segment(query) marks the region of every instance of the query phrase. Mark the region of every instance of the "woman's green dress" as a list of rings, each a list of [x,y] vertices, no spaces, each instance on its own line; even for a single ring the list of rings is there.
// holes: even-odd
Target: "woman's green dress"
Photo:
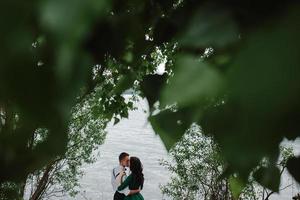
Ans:
[[[132,174],[128,176],[125,180],[118,188],[119,191],[125,189],[127,187],[129,187],[129,190],[135,190],[140,189],[141,185],[135,182],[133,178],[133,175]],[[124,200],[144,200],[143,196],[139,193],[135,193],[135,194],[127,196],[126,196]]]

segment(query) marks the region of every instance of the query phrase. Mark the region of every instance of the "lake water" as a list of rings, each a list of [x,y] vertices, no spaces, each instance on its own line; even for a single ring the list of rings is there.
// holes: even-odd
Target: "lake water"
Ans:
[[[130,155],[139,157],[143,164],[144,168],[145,184],[142,193],[146,200],[161,200],[163,197],[159,189],[159,184],[164,184],[168,180],[169,174],[165,168],[159,165],[159,159],[168,159],[168,155],[166,150],[158,135],[155,134],[151,126],[147,120],[147,113],[145,112],[148,108],[146,101],[141,101],[137,103],[138,110],[132,111],[129,114],[129,118],[121,120],[118,124],[114,126],[111,124],[107,127],[108,134],[104,144],[100,146],[99,150],[100,154],[97,161],[90,165],[84,166],[84,170],[86,173],[81,181],[82,189],[86,191],[75,199],[85,199],[82,195],[84,195],[87,199],[96,200],[111,200],[113,194],[112,187],[110,182],[111,178],[111,171],[113,167],[118,165],[118,155],[124,151],[129,153]]]
[[[145,183],[142,193],[145,199],[146,200],[162,200],[163,196],[159,189],[159,184],[163,184],[167,182],[169,177],[169,173],[166,169],[159,165],[159,159],[169,159],[167,152],[160,139],[154,132],[151,126],[147,120],[147,112],[143,112],[149,108],[145,100],[142,100],[136,104],[139,110],[131,111],[128,119],[121,120],[120,123],[114,126],[111,124],[107,127],[108,134],[104,144],[99,147],[99,155],[96,162],[92,164],[83,166],[85,174],[80,181],[82,188],[80,194],[75,199],[80,200],[111,200],[113,195],[112,187],[110,181],[112,168],[118,164],[118,156],[120,152],[125,151],[140,158],[144,165]],[[273,195],[271,199],[274,200],[291,200],[293,195],[300,191],[300,189],[286,172],[282,181],[282,188],[292,183],[295,184],[285,190],[281,191],[280,195]],[[285,141],[282,143],[286,144],[293,145],[297,154],[300,154],[300,139],[296,142],[292,143]],[[66,196],[63,198],[53,198],[56,199],[74,199]]]

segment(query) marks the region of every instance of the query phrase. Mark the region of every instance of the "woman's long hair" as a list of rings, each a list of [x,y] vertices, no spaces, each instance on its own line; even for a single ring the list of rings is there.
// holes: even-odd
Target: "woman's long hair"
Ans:
[[[141,190],[143,187],[144,181],[143,168],[142,164],[139,158],[135,157],[130,157],[130,169],[133,176],[133,178],[134,182],[141,186]]]

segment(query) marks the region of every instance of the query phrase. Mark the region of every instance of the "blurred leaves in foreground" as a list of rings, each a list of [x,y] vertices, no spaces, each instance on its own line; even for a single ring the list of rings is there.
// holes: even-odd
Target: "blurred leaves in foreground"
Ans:
[[[277,172],[276,163],[279,154],[279,145],[283,138],[294,139],[299,137],[300,89],[300,65],[299,54],[300,40],[299,15],[300,7],[298,1],[262,1],[256,0],[244,2],[233,0],[198,1],[194,0],[175,1],[171,0],[127,0],[123,1],[109,0],[105,1],[89,0],[35,0],[27,2],[14,0],[0,2],[0,28],[0,182],[11,181],[18,183],[24,181],[28,174],[41,168],[66,152],[68,140],[68,126],[72,107],[95,91],[97,87],[103,90],[97,97],[99,104],[93,108],[93,116],[103,116],[108,120],[113,119],[117,123],[121,117],[127,117],[126,108],[133,106],[125,103],[120,95],[126,90],[130,88],[148,99],[151,112],[150,121],[168,149],[182,136],[187,128],[193,123],[199,124],[205,134],[210,134],[215,138],[228,165],[227,176],[237,174],[241,182],[248,180],[250,172],[257,167],[263,158],[268,157],[270,164],[267,169],[258,170],[256,179],[263,185],[276,191],[278,187],[276,176],[270,178],[277,184],[269,185],[270,172]],[[31,149],[29,143],[38,128],[43,128],[49,131],[45,139]],[[299,183],[299,157],[288,160],[287,168]],[[155,69],[159,66],[165,67],[165,74],[161,77]]]
[[[81,46],[85,34],[90,28],[92,22],[98,17],[101,10],[108,7],[105,3],[99,5],[99,1],[84,1],[84,5],[79,1],[2,1],[0,5],[1,18],[0,23],[1,29],[0,40],[1,44],[0,57],[0,111],[1,115],[0,138],[0,182],[7,180],[20,181],[30,172],[45,165],[50,160],[65,152],[67,141],[67,126],[71,105],[87,77],[92,63]],[[47,128],[49,132],[46,139],[40,143],[33,149],[28,148],[29,142],[37,128]],[[41,35],[45,41],[37,40]]]
[[[184,129],[190,124],[194,122],[199,124],[205,134],[212,134],[220,146],[222,154],[228,163],[229,168],[228,175],[236,172],[241,180],[247,182],[250,173],[260,162],[266,156],[270,161],[270,165],[257,171],[255,178],[261,185],[278,192],[279,182],[279,170],[275,164],[279,155],[279,144],[285,138],[293,140],[299,137],[299,125],[300,73],[300,63],[299,56],[300,50],[299,5],[289,6],[276,11],[277,2],[273,2],[274,10],[266,11],[259,23],[255,18],[253,7],[258,6],[255,1],[249,8],[241,5],[234,7],[224,6],[223,11],[217,14],[211,11],[211,5],[203,5],[205,11],[200,14],[196,10],[186,28],[179,30],[184,33],[179,34],[178,49],[179,53],[175,57],[174,74],[164,88],[159,99],[163,106],[177,104],[177,110],[173,111],[173,115],[165,116],[165,111],[154,115],[150,118],[154,125],[155,130],[160,134],[167,147],[171,147],[172,142],[182,134],[178,135],[178,125],[173,119],[180,120],[185,123]],[[287,168],[299,181],[299,174],[296,169],[300,168],[298,158],[292,158]],[[200,53],[210,46],[214,49],[213,55],[206,57]],[[187,110],[192,110],[188,116],[180,113]],[[237,7],[245,9],[243,14],[236,10]],[[189,5],[187,0],[182,7]],[[217,5],[216,13],[221,8]],[[227,34],[237,39],[233,40]],[[244,17],[237,18],[239,14]],[[198,23],[193,22],[198,18]],[[244,16],[247,10],[248,16]],[[210,26],[205,24],[211,22]],[[159,120],[160,125],[156,126]],[[230,14],[222,15],[229,12]]]

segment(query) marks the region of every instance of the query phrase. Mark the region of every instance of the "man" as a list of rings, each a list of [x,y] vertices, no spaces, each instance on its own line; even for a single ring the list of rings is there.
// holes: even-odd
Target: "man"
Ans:
[[[111,181],[113,189],[115,192],[114,196],[114,200],[124,200],[125,196],[139,192],[141,190],[131,190],[130,192],[129,188],[125,188],[124,190],[120,191],[117,190],[119,184],[117,180],[117,177],[119,177],[124,174],[122,181],[124,181],[127,177],[129,174],[129,170],[126,170],[126,166],[128,169],[129,165],[129,154],[125,152],[122,152],[119,156],[119,166],[113,168],[112,172]]]

